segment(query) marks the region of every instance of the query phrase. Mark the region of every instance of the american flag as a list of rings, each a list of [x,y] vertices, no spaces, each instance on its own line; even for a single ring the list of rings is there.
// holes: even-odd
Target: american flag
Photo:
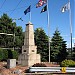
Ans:
[[[36,8],[40,7],[47,3],[47,0],[38,0],[40,1],[36,4]]]

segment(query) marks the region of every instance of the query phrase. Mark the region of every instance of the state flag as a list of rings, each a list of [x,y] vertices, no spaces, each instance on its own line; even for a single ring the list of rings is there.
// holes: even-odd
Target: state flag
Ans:
[[[38,0],[40,1],[36,4],[36,8],[40,7],[47,3],[47,0]]]
[[[61,9],[61,12],[64,12],[70,9],[70,2],[68,2],[68,3],[64,5]]]
[[[24,12],[25,16],[29,11],[30,13],[30,10],[31,4]]]
[[[47,11],[47,5],[43,7],[41,11],[41,13]]]

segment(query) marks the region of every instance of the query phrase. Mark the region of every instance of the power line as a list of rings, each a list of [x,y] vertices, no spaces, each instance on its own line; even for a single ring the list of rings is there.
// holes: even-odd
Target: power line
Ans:
[[[13,13],[16,9],[17,10],[27,7],[28,6],[22,6],[24,7],[17,8],[20,3],[22,0],[21,0],[16,7],[16,8],[6,11],[4,12],[9,12]],[[33,4],[35,5],[31,4],[33,5],[31,9],[38,3]],[[1,11],[0,11],[1,13],[3,12]],[[5,1],[6,1],[7,0],[5,0]],[[3,4],[4,4],[4,3],[3,2]],[[11,12],[11,11],[12,11],[13,12]]]
[[[24,21],[22,20],[24,19],[22,19],[24,15],[22,15],[18,20]],[[34,5],[30,8],[32,9],[37,3],[31,5]],[[27,7],[27,6],[26,5],[26,7]]]
[[[7,0],[4,0],[4,1],[1,6],[0,9],[1,9],[6,1]]]
[[[27,7],[28,6],[20,7],[20,8],[17,8],[19,4],[21,3],[22,0],[20,0],[20,1],[14,9],[10,10],[4,12],[11,12],[10,16],[15,10],[21,9]],[[36,3],[34,5],[32,4],[33,5],[31,9],[34,7],[37,3]],[[6,0],[3,3],[1,7],[1,9],[5,2]],[[2,11],[0,11],[2,13]],[[11,11],[12,11],[12,12]],[[24,15],[23,16],[24,16]]]
[[[21,9],[27,7],[25,6],[23,7],[22,7],[15,9],[9,10],[4,12],[9,12]]]
[[[20,0],[18,4],[17,5],[10,14],[10,15],[14,12],[21,2],[23,0]]]
[[[15,9],[16,10],[22,9],[28,6],[25,6]],[[13,9],[9,10],[4,12],[10,12],[15,10]],[[0,13],[3,13],[1,10]]]
[[[17,8],[21,2],[23,0],[20,0],[16,7],[14,9],[6,11],[4,12],[11,12],[10,15],[16,10],[21,9],[27,7],[27,6],[22,7],[18,8]],[[20,20],[23,21],[23,19],[22,19],[24,15],[21,16],[21,17],[16,20]],[[33,9],[33,6],[34,8],[37,3],[33,4],[35,3],[31,4],[34,5],[30,8]],[[4,4],[6,0],[3,2],[2,7],[3,5]],[[3,12],[1,11],[0,11],[1,13]]]

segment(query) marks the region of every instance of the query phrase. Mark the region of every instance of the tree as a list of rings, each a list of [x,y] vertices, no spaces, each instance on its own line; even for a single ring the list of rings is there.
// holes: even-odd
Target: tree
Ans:
[[[51,40],[51,61],[60,62],[65,59],[67,55],[66,48],[66,40],[65,42],[61,36],[60,35],[60,31],[59,33],[58,29],[56,29],[54,34]]]
[[[75,62],[75,47],[73,47],[73,52],[72,50],[73,57],[72,57]]]
[[[34,34],[35,39],[35,43],[37,46],[37,52],[41,54],[41,60],[44,61],[48,61],[48,54],[49,56],[48,52],[49,54],[48,49],[48,37],[42,28],[37,28],[34,33],[35,35]]]
[[[3,14],[0,19],[0,33],[14,34],[15,34],[15,42],[14,40],[14,36],[2,35],[0,35],[0,47],[3,48],[3,47],[8,48],[13,48],[14,47],[21,48],[23,44],[23,37],[24,39],[22,28],[21,26],[16,26],[16,23],[12,21],[14,20],[7,15],[8,14]],[[13,43],[13,41],[14,41],[14,42]]]
[[[11,25],[12,19],[11,19],[6,15],[8,14],[3,14],[3,16],[1,16],[0,21],[0,33],[9,33],[10,32],[11,34],[11,30],[9,29],[10,25],[13,26]],[[9,38],[7,37],[9,36],[6,37],[6,35],[0,35],[0,47],[6,47],[8,41],[9,42],[11,40],[9,39],[9,41],[5,39]],[[11,41],[10,44],[12,44]],[[12,41],[12,36],[11,39]]]
[[[0,47],[1,49],[0,49],[0,61],[2,61],[2,60],[7,60],[9,57],[11,60],[13,58],[17,59],[18,58],[18,52],[21,52],[21,48],[23,44],[23,38],[24,38],[23,31],[22,31],[22,27],[21,26],[16,26],[16,23],[15,22],[13,22],[13,19],[9,17],[7,14],[4,14],[0,17],[0,33],[6,33],[6,34],[3,34],[2,35],[0,34]],[[15,50],[13,51],[13,50],[9,50],[8,49],[6,50],[6,49],[2,49],[2,48],[13,48],[13,47],[16,49],[17,48],[17,51]],[[6,35],[6,34],[13,34],[12,36],[8,36],[8,35]],[[14,37],[14,34],[15,34],[15,37]],[[17,51],[19,51],[17,52]]]

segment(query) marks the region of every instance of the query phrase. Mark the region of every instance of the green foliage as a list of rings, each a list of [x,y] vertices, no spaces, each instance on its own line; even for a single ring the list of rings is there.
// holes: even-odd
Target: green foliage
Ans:
[[[44,61],[48,61],[48,54],[49,56],[48,52],[49,54],[48,49],[48,37],[42,28],[37,28],[35,31],[35,37],[34,35],[35,39],[35,44],[37,45],[37,49],[38,53],[42,54],[41,55],[41,60]]]
[[[75,61],[71,60],[69,60],[65,59],[65,60],[61,62],[61,66],[66,67],[75,67]]]
[[[16,23],[15,22],[13,22],[13,19],[11,19],[7,14],[4,14],[0,17],[0,33],[14,34],[15,33],[15,39],[14,39],[14,36],[8,36],[8,35],[5,35],[3,34],[3,35],[0,35],[0,46],[1,48],[12,48],[15,47],[15,50],[17,48],[21,49],[22,46],[23,44],[23,38],[24,38],[24,35],[23,36],[22,27],[21,26],[16,26]],[[3,50],[3,49],[0,49],[0,60],[7,60],[8,58],[12,59],[12,58],[16,58],[17,59],[18,58],[18,52],[21,52],[17,50],[17,51],[14,50],[13,52],[12,50],[6,50],[5,49]],[[13,42],[14,41],[14,42]],[[18,51],[18,52],[17,51]]]
[[[3,50],[3,60],[7,60],[8,56],[8,52],[5,48],[5,50]]]
[[[0,61],[3,60],[7,60],[8,56],[8,51],[3,49],[0,49]]]
[[[73,47],[73,51],[75,52],[75,47]]]
[[[13,50],[8,50],[8,59],[12,59],[13,58],[12,51]]]
[[[22,27],[20,26],[16,26],[16,23],[12,21],[14,20],[10,18],[7,14],[3,14],[0,19],[0,33],[14,34],[15,32],[15,42],[14,40],[14,36],[2,35],[0,35],[0,47],[2,48],[6,47],[4,48],[12,48],[13,46],[19,48],[21,48],[23,44],[23,40],[24,36],[23,37]],[[13,41],[14,41],[14,42],[13,43]]]
[[[0,62],[3,58],[3,54],[2,56],[3,53],[1,48],[0,51]]]
[[[51,61],[55,62],[59,62],[63,61],[66,57],[67,56],[66,47],[66,40],[65,42],[61,36],[60,37],[60,32],[58,30],[57,28],[51,40]]]
[[[18,57],[19,52],[18,54],[18,52],[14,50],[13,52],[13,50],[9,50],[3,49],[0,48],[0,61],[6,61],[8,59],[17,59]]]
[[[18,52],[14,50],[15,51],[11,50],[8,50],[8,58],[11,59],[17,59],[18,57]]]
[[[12,53],[13,59],[18,59],[18,52],[14,50],[14,52],[12,49]]]
[[[75,62],[75,47],[73,47],[72,55],[73,53],[72,58]]]

